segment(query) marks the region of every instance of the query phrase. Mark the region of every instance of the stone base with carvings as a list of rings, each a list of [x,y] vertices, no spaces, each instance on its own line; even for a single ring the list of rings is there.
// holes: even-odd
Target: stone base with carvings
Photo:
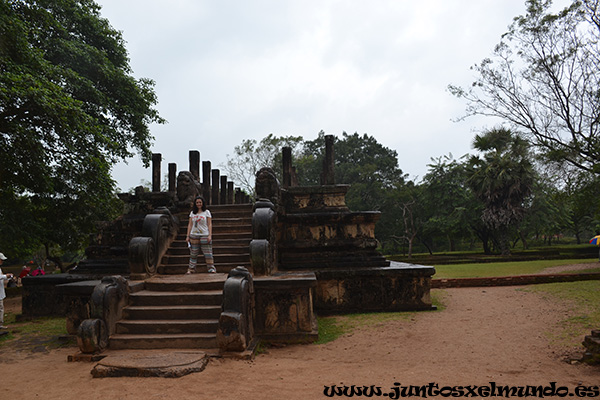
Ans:
[[[255,327],[255,335],[262,340],[279,343],[299,343],[312,342],[318,340],[318,333],[316,317],[313,310],[313,291],[317,284],[315,273],[283,273],[270,276],[254,277],[254,285],[256,306]]]
[[[431,310],[436,308],[432,304],[430,295],[431,277],[436,271],[433,267],[391,262],[390,267],[360,268],[345,270],[335,269],[314,271],[318,281],[315,293],[314,308],[320,314],[338,314],[342,313],[410,311]]]

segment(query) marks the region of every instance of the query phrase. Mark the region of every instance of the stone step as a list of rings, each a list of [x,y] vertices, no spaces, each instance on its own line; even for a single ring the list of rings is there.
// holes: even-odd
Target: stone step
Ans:
[[[252,203],[243,204],[239,205],[240,204],[228,205],[211,205],[207,207],[211,212],[211,214],[221,215],[222,214],[226,215],[239,214],[247,214],[252,215],[253,205]]]
[[[252,227],[251,222],[242,223],[238,224],[225,224],[218,220],[213,223],[213,234],[233,233],[250,231],[251,233]],[[184,237],[187,232],[187,222],[185,225],[180,225],[178,233]]]
[[[186,334],[164,334],[142,335],[135,335],[115,334],[110,337],[108,346],[112,349],[161,349],[172,348],[183,349],[213,349],[217,347],[216,342],[216,335],[209,333],[190,333]]]
[[[213,218],[213,228],[217,228],[217,226],[246,226],[252,224],[252,216],[246,216],[244,217],[217,217]],[[180,220],[179,225],[180,229],[185,230],[188,225],[189,215],[182,220]]]
[[[213,252],[213,256],[215,265],[224,264],[249,263],[250,259],[249,253],[241,254],[220,254],[216,252]],[[166,267],[170,265],[179,265],[188,264],[190,256],[188,251],[188,254],[170,254],[163,256],[161,262],[161,266]],[[204,257],[201,251],[198,257],[198,262],[204,262]]]
[[[252,233],[246,232],[244,233],[231,234],[221,235],[213,235],[213,240],[212,244],[214,248],[229,248],[248,247],[252,239]],[[170,248],[187,248],[188,246],[185,235],[180,235],[172,242]]]
[[[196,292],[210,290],[218,290],[222,291],[227,275],[223,273],[211,274],[199,274],[187,275],[182,275],[177,277],[156,275],[145,281],[145,289],[151,291],[182,292]]]
[[[208,208],[211,213],[213,220],[239,219],[244,220],[251,220],[253,215],[252,207],[247,207],[233,206],[228,208],[218,209],[211,207]],[[189,212],[186,212],[177,214],[177,218],[178,218],[181,224],[187,226],[187,221],[189,217]]]
[[[221,312],[221,306],[209,305],[182,305],[178,306],[127,306],[123,308],[122,320],[146,320],[150,319],[165,320],[200,319],[218,319]]]
[[[243,244],[241,245],[213,245],[213,254],[249,254],[249,244]],[[185,255],[189,256],[189,250],[187,242],[182,241],[181,244],[172,244],[170,248],[167,251],[166,255]]]
[[[252,239],[252,230],[251,225],[232,225],[230,226],[221,226],[219,227],[213,226],[213,238],[230,239]],[[187,228],[180,228],[176,236],[175,240],[180,240],[185,241],[187,233]]]
[[[189,305],[221,305],[223,298],[223,291],[218,290],[208,290],[195,292],[157,291],[153,291],[145,290],[130,294],[129,299],[129,305],[134,306],[166,306]]]
[[[234,231],[224,233],[214,232],[213,233],[212,237],[214,245],[219,244],[231,243],[240,242],[240,243],[245,242],[249,243],[252,239],[252,233],[251,229],[249,230],[238,231],[234,232]],[[174,241],[175,242],[186,242],[186,231],[184,230],[179,232]]]
[[[188,267],[187,261],[185,264],[167,264],[159,266],[158,271],[160,274],[169,275],[182,275],[186,274]],[[222,274],[226,276],[231,270],[239,266],[245,267],[252,272],[252,271],[249,259],[245,262],[235,263],[219,263],[214,265],[218,274]],[[204,262],[203,257],[199,257],[196,269],[197,273],[193,276],[200,275],[213,275],[208,273],[206,265]]]
[[[253,203],[246,203],[242,204],[211,204],[206,207],[212,212],[222,212],[226,213],[235,212],[240,212],[242,211],[251,213],[253,209],[254,205]],[[189,213],[189,211],[183,211],[178,214],[184,214]]]
[[[116,323],[116,334],[140,335],[153,334],[170,334],[193,333],[207,333],[216,334],[218,327],[218,319],[188,320],[123,320]]]

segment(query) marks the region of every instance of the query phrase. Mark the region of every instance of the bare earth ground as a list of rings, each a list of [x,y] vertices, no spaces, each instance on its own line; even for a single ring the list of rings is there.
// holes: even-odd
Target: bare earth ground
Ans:
[[[90,373],[94,363],[67,362],[67,356],[78,352],[75,347],[44,351],[2,349],[0,364],[1,398],[10,399],[242,399],[325,399],[324,385],[378,385],[387,390],[396,382],[406,385],[421,385],[434,382],[440,385],[486,385],[490,382],[505,385],[546,385],[553,381],[572,390],[579,384],[600,386],[600,368],[565,361],[582,355],[583,346],[568,347],[552,341],[550,332],[560,329],[557,324],[570,315],[569,304],[559,304],[554,300],[521,287],[447,289],[438,291],[446,307],[443,311],[415,313],[407,320],[396,320],[356,329],[353,333],[323,345],[293,345],[271,349],[252,360],[212,359],[204,371],[179,378],[111,378],[93,379]],[[6,299],[7,311],[20,312],[19,299]]]

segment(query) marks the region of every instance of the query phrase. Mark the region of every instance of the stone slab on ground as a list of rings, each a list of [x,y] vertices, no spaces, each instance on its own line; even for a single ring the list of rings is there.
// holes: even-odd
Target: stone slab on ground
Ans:
[[[115,377],[165,377],[170,378],[180,377],[191,373],[203,371],[209,361],[209,357],[205,352],[199,351],[178,351],[171,349],[163,349],[165,350],[141,351],[120,351],[117,353],[108,355],[94,366],[91,373],[94,378]]]
[[[80,352],[77,352],[77,353],[70,355],[67,356],[67,361],[70,362],[96,362],[101,360],[106,357],[105,355],[101,354],[88,354]]]

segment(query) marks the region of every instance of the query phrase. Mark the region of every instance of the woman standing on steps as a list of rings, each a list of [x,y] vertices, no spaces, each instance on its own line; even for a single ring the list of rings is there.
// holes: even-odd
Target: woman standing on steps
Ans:
[[[201,196],[197,196],[194,201],[192,211],[190,212],[186,240],[190,249],[190,259],[187,274],[196,273],[197,258],[200,250],[202,250],[207,266],[209,273],[216,273],[212,251],[212,217],[210,211],[206,209],[205,199]]]

